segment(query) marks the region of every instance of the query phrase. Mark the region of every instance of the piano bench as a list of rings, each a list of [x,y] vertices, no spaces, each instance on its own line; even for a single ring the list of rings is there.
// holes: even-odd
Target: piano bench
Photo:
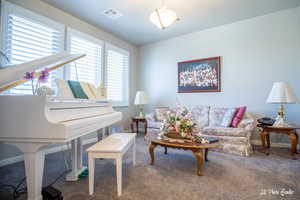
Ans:
[[[88,155],[89,178],[89,194],[93,196],[94,190],[94,175],[95,159],[99,158],[114,159],[116,160],[116,165],[117,185],[117,192],[120,197],[122,193],[122,157],[128,150],[132,145],[133,149],[133,165],[135,166],[136,149],[136,145],[135,141],[136,133],[115,133],[100,141],[95,144],[87,149]]]

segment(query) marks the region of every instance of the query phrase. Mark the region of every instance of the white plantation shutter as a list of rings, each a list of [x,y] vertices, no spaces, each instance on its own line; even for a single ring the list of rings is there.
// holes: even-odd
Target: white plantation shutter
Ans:
[[[79,32],[72,29],[68,29],[68,50],[72,53],[85,53],[86,56],[73,63],[71,63],[67,70],[67,74],[66,76],[68,80],[77,80],[77,75],[79,81],[82,81],[91,83],[98,87],[101,82],[101,78],[103,50],[103,42],[88,35]]]
[[[109,44],[107,44],[106,47],[106,81],[107,93],[108,99],[110,99],[114,101],[116,105],[121,105],[119,106],[125,105],[123,106],[128,105],[128,82],[129,58],[129,52]]]
[[[2,48],[12,64],[19,64],[43,57],[55,54],[63,50],[64,26],[39,15],[33,13],[27,10],[6,2],[5,4],[4,25],[4,43]],[[32,94],[31,85],[30,81],[16,87],[7,92],[7,94]],[[55,84],[53,80],[59,76],[59,70],[51,72],[47,83],[42,84],[55,89]]]

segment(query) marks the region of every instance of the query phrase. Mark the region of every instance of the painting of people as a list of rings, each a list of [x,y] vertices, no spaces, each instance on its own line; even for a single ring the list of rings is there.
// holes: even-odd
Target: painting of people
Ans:
[[[208,58],[196,60],[180,62],[178,64],[178,92],[181,93],[204,92],[221,92],[220,86],[221,88],[220,77],[220,57],[211,57],[213,58]]]

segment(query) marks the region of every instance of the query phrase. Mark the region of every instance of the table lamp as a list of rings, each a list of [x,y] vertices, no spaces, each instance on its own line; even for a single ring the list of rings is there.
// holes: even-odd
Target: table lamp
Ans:
[[[145,116],[143,111],[145,103],[146,104],[148,104],[148,98],[145,92],[143,91],[138,91],[136,94],[135,100],[134,104],[139,106],[140,111],[139,113],[139,117],[144,118],[144,116]]]
[[[275,123],[274,122],[273,126],[281,126],[285,127],[289,125],[285,122],[285,112],[283,104],[293,104],[298,103],[298,100],[294,93],[292,89],[287,83],[283,82],[275,82],[270,92],[269,96],[267,100],[267,103],[274,104],[280,104],[277,117]]]

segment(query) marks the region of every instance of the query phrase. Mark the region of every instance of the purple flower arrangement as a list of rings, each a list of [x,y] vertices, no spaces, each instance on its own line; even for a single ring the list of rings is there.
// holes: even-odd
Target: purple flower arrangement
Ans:
[[[44,83],[47,82],[47,81],[49,77],[50,73],[49,74],[50,70],[47,68],[45,68],[45,69],[38,73],[33,71],[34,72],[26,72],[23,78],[26,80],[30,81],[31,79],[31,83],[33,95],[36,95],[36,92],[39,87],[40,87],[40,83]],[[38,78],[36,82],[36,84],[34,87],[34,80],[37,75],[38,77]]]
[[[46,68],[42,71],[41,70],[41,75],[39,76],[38,81],[43,83],[47,82],[49,75],[49,70],[50,69]]]

